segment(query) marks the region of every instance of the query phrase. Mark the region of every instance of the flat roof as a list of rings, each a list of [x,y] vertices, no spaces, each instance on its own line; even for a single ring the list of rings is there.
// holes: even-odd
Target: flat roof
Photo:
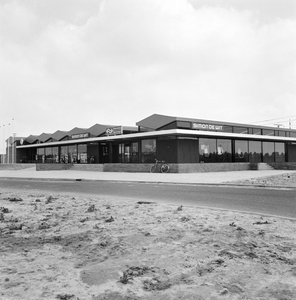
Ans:
[[[158,114],[154,114],[136,123],[137,127],[138,126],[144,127],[156,130],[161,128],[175,121],[187,122],[194,123],[210,123],[218,125],[228,126],[245,127],[253,128],[268,129],[275,130],[288,131],[292,131],[296,132],[296,130],[285,128],[281,128],[269,126],[256,125],[240,123],[236,123],[219,121],[203,119],[187,118],[170,116]]]
[[[234,138],[248,140],[259,140],[270,141],[287,142],[291,142],[296,143],[296,138],[290,137],[275,136],[257,135],[244,134],[223,132],[217,132],[197,130],[179,129],[171,129],[167,130],[163,130],[146,132],[141,132],[129,134],[120,135],[112,136],[96,137],[80,139],[46,143],[25,145],[15,147],[20,149],[27,148],[36,148],[51,147],[60,145],[83,144],[92,142],[115,141],[140,138],[152,138],[160,136],[176,135],[186,137],[193,137],[197,136],[208,137]]]

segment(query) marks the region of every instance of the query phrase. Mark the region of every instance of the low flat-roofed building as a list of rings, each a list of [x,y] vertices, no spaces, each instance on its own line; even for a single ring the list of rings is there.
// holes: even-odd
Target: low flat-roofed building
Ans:
[[[218,164],[231,169],[231,164],[236,170],[239,164],[261,163],[278,164],[296,162],[296,130],[284,128],[271,127],[198,119],[176,117],[154,114],[136,123],[137,126],[104,125],[96,124],[89,128],[74,128],[68,132],[59,130],[52,134],[42,134],[38,136],[31,135],[23,140],[22,145],[16,146],[18,162],[89,164],[109,164],[109,170],[116,170],[115,165],[121,170],[126,171],[136,170],[142,171],[147,170],[139,165],[155,163],[155,159],[165,161],[176,166],[187,165],[188,170],[194,170],[193,165]],[[126,169],[117,166],[123,164]],[[132,169],[131,165],[137,165]],[[181,170],[177,166],[175,170]]]

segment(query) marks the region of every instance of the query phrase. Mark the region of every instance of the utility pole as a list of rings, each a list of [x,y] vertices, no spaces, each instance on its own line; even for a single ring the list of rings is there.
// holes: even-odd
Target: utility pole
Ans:
[[[289,129],[291,129],[291,119],[289,119]]]

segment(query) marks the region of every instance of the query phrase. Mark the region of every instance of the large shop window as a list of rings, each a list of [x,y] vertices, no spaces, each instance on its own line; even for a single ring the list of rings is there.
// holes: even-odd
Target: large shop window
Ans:
[[[68,148],[69,154],[68,152],[69,163],[77,163],[77,145],[70,145]]]
[[[275,143],[271,142],[264,142],[262,143],[263,155],[263,162],[267,163],[276,161],[275,160]]]
[[[87,150],[87,144],[79,144],[78,147],[78,151],[77,162],[80,163],[88,163]]]
[[[275,143],[275,162],[285,162],[285,144],[283,143]]]
[[[249,161],[252,163],[262,162],[262,157],[261,142],[259,141],[249,141]]]
[[[142,140],[141,143],[141,154],[142,162],[145,163],[154,163],[156,158],[156,139],[148,139],[146,140]]]
[[[60,158],[60,162],[63,163],[67,163],[69,162],[68,151],[68,146],[61,146]]]
[[[45,163],[45,148],[38,148],[37,151],[36,157],[36,161],[39,163]]]
[[[212,162],[216,162],[216,150],[217,146],[216,139],[199,138],[199,150],[200,162],[203,163]]]
[[[118,156],[118,161],[122,163],[138,163],[139,161],[138,156],[139,158],[139,153],[138,148],[139,150],[138,142],[133,142],[129,143],[123,143],[118,145],[118,151],[119,155]]]
[[[232,153],[231,140],[223,139],[217,139],[217,144],[216,157],[216,161],[219,162],[232,162]]]
[[[134,163],[138,163],[139,161],[139,146],[138,142],[135,142],[131,143],[131,162]]]
[[[240,140],[236,140],[234,141],[235,145],[235,162],[248,162],[249,160],[249,156],[248,141]]]
[[[45,162],[48,163],[58,163],[59,161],[58,151],[58,147],[48,147],[50,148],[46,148],[45,153]]]

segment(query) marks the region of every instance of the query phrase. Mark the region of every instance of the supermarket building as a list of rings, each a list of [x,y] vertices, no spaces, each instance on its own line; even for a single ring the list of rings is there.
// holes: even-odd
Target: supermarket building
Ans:
[[[64,169],[74,165],[86,166],[89,170],[91,164],[94,170],[111,171],[147,172],[156,159],[165,161],[170,164],[172,172],[193,172],[243,170],[249,169],[258,164],[268,164],[276,168],[296,169],[296,130],[283,128],[261,126],[206,120],[176,117],[154,114],[136,123],[136,126],[120,126],[96,124],[89,128],[74,128],[67,132],[59,130],[52,134],[43,133],[38,136],[31,135],[15,142],[15,163],[36,163],[39,169]]]

